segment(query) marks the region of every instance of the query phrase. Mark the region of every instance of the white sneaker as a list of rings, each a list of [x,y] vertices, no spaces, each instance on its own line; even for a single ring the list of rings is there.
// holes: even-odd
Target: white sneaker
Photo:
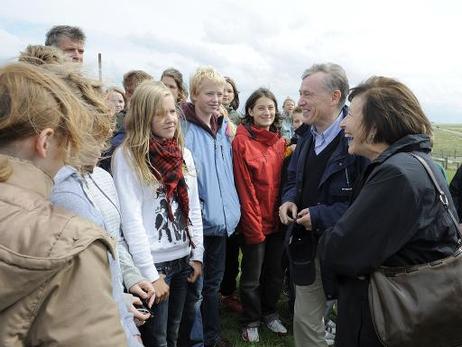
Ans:
[[[333,346],[335,342],[336,327],[336,323],[331,320],[330,320],[326,323],[325,334],[325,339],[328,345],[329,346]]]
[[[241,335],[243,340],[247,342],[259,342],[259,338],[258,327],[247,327],[242,329],[242,333]]]
[[[326,323],[325,328],[326,332],[328,332],[334,335],[335,337],[336,331],[336,323],[331,320],[330,320]]]
[[[324,337],[326,342],[328,346],[333,346],[335,343],[335,335],[333,335],[333,334],[326,331],[325,333],[325,337]]]
[[[279,335],[283,335],[287,334],[287,330],[279,319],[273,319],[275,320],[267,321],[265,323],[268,329],[275,333]]]

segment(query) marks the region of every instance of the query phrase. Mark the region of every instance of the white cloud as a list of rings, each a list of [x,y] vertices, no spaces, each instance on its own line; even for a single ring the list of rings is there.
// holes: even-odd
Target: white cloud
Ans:
[[[169,1],[157,2],[145,0],[103,2],[86,0],[70,2],[47,0],[33,2],[21,0],[3,0],[0,18],[0,62],[13,57],[29,43],[43,43],[46,30],[54,24],[80,25],[88,36],[85,61],[88,70],[96,77],[96,57],[98,52],[102,52],[104,80],[109,84],[120,84],[123,73],[131,69],[144,69],[159,79],[162,70],[168,67],[177,67],[184,73],[186,81],[198,65],[211,65],[235,79],[241,92],[241,105],[252,91],[261,86],[270,87],[281,102],[287,95],[296,98],[302,71],[314,63],[330,61],[338,63],[345,67],[352,86],[374,74],[396,77],[409,85],[420,99],[433,121],[462,121],[462,71],[459,67],[462,57],[459,41],[461,5],[456,1],[418,0],[380,2],[363,0],[319,2],[309,2],[305,0],[268,1],[256,0],[252,1],[236,0]]]

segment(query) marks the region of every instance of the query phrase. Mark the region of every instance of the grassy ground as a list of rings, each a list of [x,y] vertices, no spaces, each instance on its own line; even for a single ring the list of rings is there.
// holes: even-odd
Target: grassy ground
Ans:
[[[458,167],[462,162],[462,124],[433,124],[434,135],[432,155],[437,158],[447,158],[447,164],[446,170],[449,182],[450,182]],[[446,166],[446,162],[439,162],[444,166]]]
[[[434,127],[434,137],[433,152],[435,156],[462,157],[462,126],[459,128],[454,126],[436,125]]]
[[[236,314],[224,308],[221,309],[221,318],[222,332],[223,336],[231,342],[233,346],[238,346],[247,347],[251,346],[266,347],[293,347],[294,343],[292,329],[292,322],[289,316],[287,308],[287,298],[283,295],[281,295],[281,299],[279,303],[279,311],[281,319],[288,330],[288,335],[284,337],[279,337],[270,331],[262,324],[259,329],[260,342],[255,344],[244,342],[240,336],[241,332],[239,321],[239,315]]]

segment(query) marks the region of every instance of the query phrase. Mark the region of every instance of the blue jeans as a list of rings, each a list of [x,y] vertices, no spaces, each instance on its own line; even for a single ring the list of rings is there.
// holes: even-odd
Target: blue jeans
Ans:
[[[170,287],[170,294],[168,300],[162,302],[153,306],[153,317],[140,327],[140,330],[143,342],[146,347],[173,347],[177,345],[178,334],[187,292],[188,284],[187,279],[192,270],[189,264],[189,255],[182,258],[170,261],[155,264],[157,271],[165,276],[164,280]]]
[[[204,335],[204,342],[206,346],[216,344],[220,339],[220,328],[219,305],[219,291],[225,268],[226,250],[226,236],[204,236],[204,250],[205,248],[203,263],[203,286],[202,293],[203,299],[201,307],[203,329]]]
[[[188,283],[188,292],[186,296],[186,300],[183,312],[183,318],[180,327],[178,342],[178,347],[203,347],[203,330],[201,313],[200,309],[202,301],[203,276],[201,276],[197,278],[196,283]]]

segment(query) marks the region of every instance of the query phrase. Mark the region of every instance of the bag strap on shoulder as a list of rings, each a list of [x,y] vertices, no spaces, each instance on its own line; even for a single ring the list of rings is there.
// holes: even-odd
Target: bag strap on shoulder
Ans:
[[[461,237],[462,240],[462,233],[459,227],[459,224],[451,211],[449,207],[449,201],[446,195],[438,183],[434,174],[432,170],[428,164],[423,158],[418,155],[414,153],[410,153],[411,157],[412,156],[420,162],[425,169],[437,191],[439,195],[439,199],[445,209],[448,213],[451,219],[455,225],[460,237]]]

